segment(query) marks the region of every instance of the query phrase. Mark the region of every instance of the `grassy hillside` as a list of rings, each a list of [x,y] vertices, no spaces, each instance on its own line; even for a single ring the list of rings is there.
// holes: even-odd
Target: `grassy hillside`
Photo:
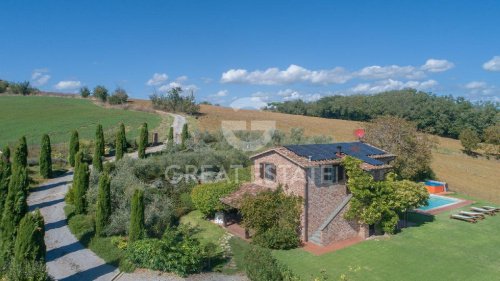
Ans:
[[[462,153],[460,142],[453,139],[438,137],[439,145],[433,152],[432,168],[439,179],[448,182],[451,189],[461,193],[495,202],[500,204],[500,188],[499,181],[500,161],[481,158],[473,158]],[[335,141],[348,141],[356,139],[353,134],[354,129],[364,127],[362,122],[320,118],[261,111],[247,110],[241,110],[235,111],[230,108],[202,105],[201,110],[202,116],[197,119],[199,129],[212,131],[220,129],[221,120],[275,120],[278,129],[287,132],[293,127],[301,127],[305,129],[305,134],[309,136],[316,135],[327,135],[333,137]]]
[[[68,142],[72,129],[77,129],[82,139],[94,139],[96,124],[102,124],[106,133],[111,134],[121,121],[126,125],[129,137],[136,137],[139,133],[138,128],[143,122],[147,122],[150,128],[157,128],[163,119],[157,114],[137,111],[117,109],[109,109],[98,106],[87,100],[82,99],[41,96],[0,96],[0,145],[13,144],[18,140],[20,136],[25,135],[29,145],[38,145],[44,133],[49,133],[53,144]]]

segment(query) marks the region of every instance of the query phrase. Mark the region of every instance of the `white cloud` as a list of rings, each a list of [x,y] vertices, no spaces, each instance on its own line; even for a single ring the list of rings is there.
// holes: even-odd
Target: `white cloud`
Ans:
[[[488,61],[483,64],[483,69],[490,71],[500,71],[500,56],[495,56],[490,60]]]
[[[468,98],[472,100],[483,100],[500,101],[500,96],[498,91],[496,87],[485,82],[481,81],[471,81],[464,86],[468,91]]]
[[[147,81],[146,84],[146,85],[151,86],[156,86],[160,85],[164,83],[168,80],[168,75],[164,73],[154,73],[152,78]]]
[[[58,90],[74,90],[80,88],[82,84],[81,83],[80,81],[75,81],[69,80],[67,81],[61,81],[54,85],[54,88]]]
[[[488,86],[486,82],[478,81],[474,81],[467,83],[465,86],[465,88],[473,90],[478,89],[483,89],[488,87],[486,86]]]
[[[414,66],[410,65],[406,66],[392,65],[384,66],[374,65],[365,67],[357,71],[350,72],[341,67],[335,67],[330,69],[310,70],[298,65],[292,64],[286,69],[280,69],[276,67],[272,67],[264,70],[259,70],[249,71],[245,69],[231,69],[222,73],[220,83],[236,83],[262,85],[280,85],[296,83],[300,83],[319,84],[323,85],[330,84],[342,84],[348,81],[356,78],[367,79],[396,79],[401,78],[413,80],[420,80],[425,78],[428,73],[442,72],[450,69],[454,67],[453,63],[446,60],[432,59],[428,59],[424,65],[420,66]]]
[[[421,69],[429,72],[443,72],[448,70],[454,67],[454,64],[451,62],[446,60],[434,59],[428,59],[425,64],[421,67]]]
[[[277,95],[282,97],[284,101],[294,100],[299,99],[306,101],[315,101],[321,98],[321,94],[317,93],[314,94],[302,93],[298,91],[290,89],[286,89],[284,90],[280,90],[277,94]]]
[[[292,64],[286,70],[281,70],[278,68],[269,68],[265,70],[257,70],[250,72],[244,69],[231,69],[223,73],[221,79],[221,83],[240,83],[264,85],[291,84],[291,83],[304,82],[314,84],[330,84],[334,83],[339,84],[344,83],[352,77],[342,68],[338,67],[332,69],[322,70],[309,70],[300,66]]]
[[[168,84],[160,86],[158,89],[158,91],[163,92],[168,92],[170,89],[178,87],[183,88],[181,89],[185,92],[183,93],[190,92],[195,92],[199,90],[199,89],[196,85],[192,84],[188,85],[183,85],[183,84],[179,82],[173,81]]]
[[[372,83],[365,83],[359,84],[348,90],[348,92],[352,93],[373,94],[386,91],[395,90],[399,90],[407,88],[412,88],[420,90],[430,89],[438,85],[438,82],[434,80],[429,80],[421,82],[419,81],[409,81],[405,82],[391,79],[386,79],[388,80],[383,80]]]
[[[184,75],[182,76],[180,76],[176,78],[176,81],[179,82],[184,82],[188,80],[188,76]]]
[[[48,69],[35,69],[32,73],[31,79],[34,86],[42,86],[46,84],[50,79],[52,77],[47,73],[49,72]]]
[[[221,90],[217,92],[214,96],[219,97],[224,97],[228,95],[228,90]]]
[[[396,65],[384,66],[379,66],[375,65],[373,66],[369,66],[362,69],[354,73],[356,76],[361,78],[368,79],[378,79],[399,78],[401,77],[409,79],[419,79],[425,77],[425,73],[419,70],[413,66],[400,66]]]

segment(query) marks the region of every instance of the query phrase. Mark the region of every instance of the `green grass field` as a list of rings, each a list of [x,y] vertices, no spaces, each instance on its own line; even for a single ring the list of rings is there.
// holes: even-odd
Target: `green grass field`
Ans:
[[[138,128],[143,122],[147,122],[151,131],[160,125],[162,119],[158,114],[128,110],[103,108],[94,104],[89,100],[80,99],[42,96],[0,96],[0,145],[13,144],[22,136],[26,135],[29,146],[39,144],[44,133],[48,133],[53,144],[69,142],[71,131],[77,128],[81,139],[94,139],[96,125],[99,123],[103,125],[106,134],[112,134],[121,121],[126,125],[127,137],[134,138],[139,134]]]
[[[499,280],[500,270],[500,215],[493,216],[474,224],[449,219],[450,211],[435,216],[434,221],[424,223],[419,226],[407,228],[400,233],[387,239],[371,240],[331,253],[315,256],[301,249],[274,252],[277,258],[305,280],[310,280],[311,275],[324,270],[332,280],[337,280],[341,274],[346,274],[349,280]]]

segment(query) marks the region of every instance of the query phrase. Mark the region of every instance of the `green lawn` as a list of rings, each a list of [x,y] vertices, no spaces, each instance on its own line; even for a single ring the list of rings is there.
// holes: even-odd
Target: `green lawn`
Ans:
[[[23,135],[27,136],[28,145],[38,145],[44,133],[48,133],[53,144],[69,142],[71,131],[75,129],[79,131],[81,139],[94,139],[96,124],[102,124],[106,134],[111,134],[121,121],[125,124],[128,132],[127,137],[132,138],[138,136],[140,123],[147,122],[151,131],[160,125],[161,117],[156,114],[129,110],[115,109],[108,109],[95,105],[91,101],[83,99],[40,96],[0,96],[0,145],[13,144]]]
[[[335,281],[342,274],[346,274],[350,280],[499,280],[500,273],[500,214],[474,224],[449,219],[449,212],[435,216],[434,221],[425,223],[419,226],[405,229],[400,233],[388,239],[366,241],[356,245],[331,253],[320,256],[315,256],[300,249],[274,252],[277,258],[305,280],[309,280],[312,274],[316,274],[323,270]]]

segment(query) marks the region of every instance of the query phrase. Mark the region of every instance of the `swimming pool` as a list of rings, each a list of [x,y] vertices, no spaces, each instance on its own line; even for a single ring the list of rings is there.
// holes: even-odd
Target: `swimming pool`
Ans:
[[[437,195],[431,194],[427,206],[422,206],[416,209],[419,210],[424,211],[428,211],[448,206],[455,204],[462,201],[462,200],[454,198],[441,196]]]

